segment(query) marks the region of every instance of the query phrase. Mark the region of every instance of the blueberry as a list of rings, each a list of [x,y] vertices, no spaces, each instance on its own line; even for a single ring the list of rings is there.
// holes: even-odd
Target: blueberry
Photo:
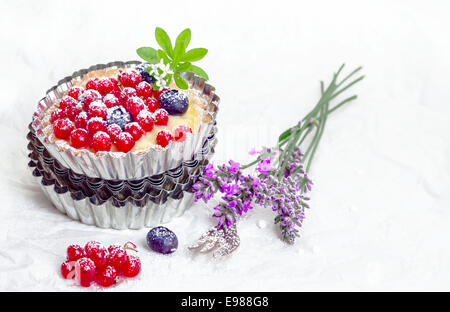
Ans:
[[[107,112],[106,120],[108,125],[115,124],[117,124],[123,131],[125,126],[126,125],[132,121],[131,119],[131,115],[127,112],[125,108],[121,106],[115,106],[108,109]]]
[[[150,248],[154,251],[164,254],[168,254],[172,253],[177,250],[178,244],[178,240],[175,233],[165,227],[159,226],[150,230],[147,235],[147,243]]]
[[[156,79],[147,72],[146,69],[149,65],[149,64],[144,63],[146,64],[141,64],[135,67],[136,71],[141,75],[142,80],[148,82],[148,83],[152,83],[156,81]]]
[[[160,107],[164,109],[171,115],[180,115],[184,114],[187,110],[189,105],[188,98],[186,94],[178,90],[174,89],[170,89],[163,92],[159,97]]]

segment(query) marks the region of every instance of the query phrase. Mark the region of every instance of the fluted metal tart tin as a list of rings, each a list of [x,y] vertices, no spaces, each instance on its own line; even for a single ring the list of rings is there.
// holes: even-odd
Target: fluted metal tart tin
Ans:
[[[95,70],[125,68],[134,67],[141,62],[134,61],[126,62],[119,61],[106,64],[100,64],[78,71],[63,79],[55,86],[47,91],[46,95],[39,103],[36,111],[33,116],[32,126],[36,135],[51,155],[57,159],[63,166],[70,169],[79,174],[105,179],[136,179],[158,174],[177,167],[186,159],[192,159],[197,150],[201,148],[202,143],[213,127],[220,99],[215,93],[215,88],[206,83],[205,79],[201,78],[190,72],[182,73],[183,78],[188,82],[190,89],[197,90],[208,101],[202,111],[202,118],[198,133],[187,133],[186,141],[180,142],[172,141],[164,148],[155,145],[144,150],[125,153],[117,152],[100,152],[94,153],[86,149],[77,149],[70,146],[68,142],[47,136],[44,132],[44,126],[42,120],[46,110],[62,98],[73,85],[75,81],[79,81],[88,73]]]
[[[67,142],[49,140],[42,129],[41,119],[46,110],[67,93],[75,80],[79,80],[90,71],[102,69],[134,67],[141,62],[115,62],[97,65],[76,72],[72,75],[63,79],[55,86],[47,91],[46,95],[39,103],[30,126],[30,132],[27,137],[29,141],[30,161],[28,165],[44,193],[59,211],[80,222],[104,228],[125,229],[137,229],[167,222],[173,218],[182,215],[186,209],[192,205],[194,197],[190,190],[213,154],[216,141],[215,134],[217,130],[215,119],[220,99],[214,92],[214,88],[192,73],[183,73],[191,88],[198,90],[207,97],[208,101],[199,131],[195,134],[188,134],[185,142],[172,142],[165,148],[150,148],[144,151],[124,153],[114,152],[105,152],[93,153],[87,150],[75,150]]]

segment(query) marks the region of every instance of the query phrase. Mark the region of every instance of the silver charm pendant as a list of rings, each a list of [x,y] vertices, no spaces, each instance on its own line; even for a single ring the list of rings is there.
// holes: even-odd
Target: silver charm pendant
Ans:
[[[240,244],[240,239],[237,233],[237,229],[235,223],[230,227],[218,229],[215,227],[212,228],[205,233],[198,239],[196,243],[188,247],[190,250],[194,250],[198,251],[202,253],[206,253],[214,250],[213,255],[216,258],[222,257],[230,254],[237,249]]]

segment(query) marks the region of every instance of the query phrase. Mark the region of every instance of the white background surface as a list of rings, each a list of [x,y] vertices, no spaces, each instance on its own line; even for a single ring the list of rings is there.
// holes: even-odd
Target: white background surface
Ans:
[[[133,241],[138,244],[143,267],[140,276],[118,284],[110,291],[239,290],[254,291],[317,290],[345,291],[450,290],[450,194],[450,79],[449,4],[445,1],[225,1],[218,3],[210,1],[8,1],[0,0],[0,85],[1,90],[0,133],[0,290],[44,290],[77,291],[82,289],[59,277],[59,267],[68,244],[97,240],[106,244]],[[154,26],[162,26],[173,37],[186,27],[190,27],[193,35],[190,47],[207,47],[210,53],[198,64],[206,69],[222,100],[218,121],[220,128],[216,162],[232,159],[243,162],[250,159],[247,151],[262,144],[271,145],[281,131],[301,118],[318,100],[320,79],[328,80],[343,61],[349,70],[362,64],[367,78],[352,90],[360,98],[330,117],[311,172],[315,184],[312,194],[312,209],[308,211],[301,237],[293,247],[280,242],[277,226],[272,225],[273,214],[269,209],[259,208],[240,224],[241,246],[232,257],[215,261],[208,255],[194,255],[185,248],[213,223],[209,210],[202,204],[195,205],[182,217],[166,225],[178,234],[180,249],[169,257],[156,254],[146,249],[145,236],[148,230],[128,231],[105,230],[73,221],[53,208],[27,170],[26,129],[37,102],[58,80],[78,69],[109,61],[137,59],[135,48],[146,45],[155,46]],[[261,219],[268,225],[264,228],[256,226]]]

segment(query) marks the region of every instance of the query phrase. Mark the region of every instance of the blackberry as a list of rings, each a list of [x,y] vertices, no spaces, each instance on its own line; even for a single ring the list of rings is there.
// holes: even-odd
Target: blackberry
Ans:
[[[171,115],[180,115],[184,114],[187,110],[189,105],[188,98],[186,94],[178,90],[174,89],[170,89],[163,92],[159,97],[159,104],[160,108],[164,109]]]
[[[106,121],[108,125],[117,124],[123,131],[126,125],[132,121],[131,115],[129,114],[123,106],[115,106],[113,107],[108,109],[107,112]]]
[[[136,71],[140,74],[143,81],[145,81],[150,84],[156,81],[156,79],[147,72],[146,69],[149,65],[150,64],[144,63],[135,67]]]

